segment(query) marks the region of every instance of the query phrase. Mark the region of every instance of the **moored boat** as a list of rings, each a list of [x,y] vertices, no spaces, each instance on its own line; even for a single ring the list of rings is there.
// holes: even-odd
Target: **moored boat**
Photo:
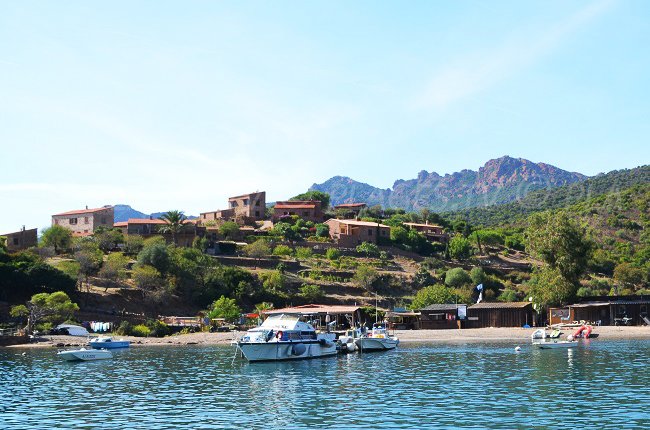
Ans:
[[[574,341],[548,341],[546,342],[533,342],[533,346],[539,349],[552,349],[571,348],[577,346],[578,342]]]
[[[128,348],[130,345],[130,341],[121,339],[119,340],[114,340],[110,337],[100,336],[101,337],[94,338],[89,341],[89,345],[94,349],[105,349]]]
[[[337,352],[334,333],[317,333],[312,325],[302,320],[299,315],[289,314],[270,315],[261,326],[249,330],[239,339],[233,342],[242,353],[245,358],[250,361],[271,361],[292,360],[323,357],[335,355]]]
[[[366,352],[388,350],[396,348],[399,343],[399,339],[395,336],[390,336],[384,325],[380,324],[374,324],[372,330],[356,340],[355,342],[360,352]]]
[[[91,361],[105,359],[109,359],[113,357],[112,353],[107,350],[100,350],[80,348],[81,349],[73,350],[59,351],[57,355],[67,361]]]

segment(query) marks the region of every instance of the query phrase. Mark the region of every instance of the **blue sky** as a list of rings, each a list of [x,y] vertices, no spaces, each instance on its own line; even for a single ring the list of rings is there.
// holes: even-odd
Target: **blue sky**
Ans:
[[[123,202],[145,212],[179,209],[192,214],[226,207],[227,196],[266,189],[268,201],[286,199],[338,174],[387,189],[395,180],[413,178],[421,170],[449,173],[466,168],[476,170],[488,160],[508,154],[590,175],[649,163],[650,157],[650,25],[650,2],[644,1],[474,1],[312,1],[222,1],[0,2],[0,200],[5,210],[0,218],[0,233],[49,225],[51,213]]]

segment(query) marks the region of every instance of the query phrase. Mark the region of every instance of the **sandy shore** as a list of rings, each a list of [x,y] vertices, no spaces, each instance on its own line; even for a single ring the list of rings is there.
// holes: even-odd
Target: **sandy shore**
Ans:
[[[398,330],[396,334],[401,342],[479,342],[502,341],[523,342],[530,341],[530,336],[535,329],[509,328],[482,328],[484,329],[442,330]],[[223,345],[228,344],[237,337],[241,336],[244,332],[229,332],[227,333],[196,333],[170,336],[162,338],[144,338],[115,336],[116,339],[129,339],[134,347],[152,345],[162,346],[187,345]],[[650,327],[646,326],[623,327],[611,326],[595,327],[594,333],[599,335],[598,340],[627,339],[645,339],[650,340]],[[8,348],[70,347],[86,345],[87,341],[86,337],[64,336],[42,336],[37,342],[24,345],[16,345]],[[570,328],[562,330],[562,338],[576,330],[575,329]]]

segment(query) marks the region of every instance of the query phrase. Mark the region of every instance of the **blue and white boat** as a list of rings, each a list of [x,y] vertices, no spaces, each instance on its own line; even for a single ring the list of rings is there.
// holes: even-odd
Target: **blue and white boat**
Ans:
[[[105,349],[128,348],[130,345],[130,341],[121,339],[122,340],[113,340],[112,337],[100,336],[101,337],[94,338],[89,341],[90,346],[95,349]]]

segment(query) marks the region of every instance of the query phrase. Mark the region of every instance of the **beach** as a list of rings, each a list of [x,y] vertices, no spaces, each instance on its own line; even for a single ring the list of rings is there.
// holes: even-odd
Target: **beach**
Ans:
[[[443,343],[466,342],[497,342],[511,341],[515,343],[530,342],[530,337],[535,328],[481,328],[477,329],[417,330],[399,330],[395,332],[401,342],[439,342]],[[145,346],[210,345],[226,345],[243,335],[243,331],[213,333],[203,332],[169,336],[160,338],[149,337],[149,338],[126,336],[114,336],[115,339],[131,340],[131,345],[135,347]],[[594,333],[598,335],[597,340],[636,339],[650,339],[650,326],[602,326],[594,328]],[[10,346],[6,348],[37,348],[82,346],[87,345],[87,337],[56,335],[46,335],[40,337],[33,343]],[[562,330],[562,339],[574,332],[577,328],[566,328]]]

